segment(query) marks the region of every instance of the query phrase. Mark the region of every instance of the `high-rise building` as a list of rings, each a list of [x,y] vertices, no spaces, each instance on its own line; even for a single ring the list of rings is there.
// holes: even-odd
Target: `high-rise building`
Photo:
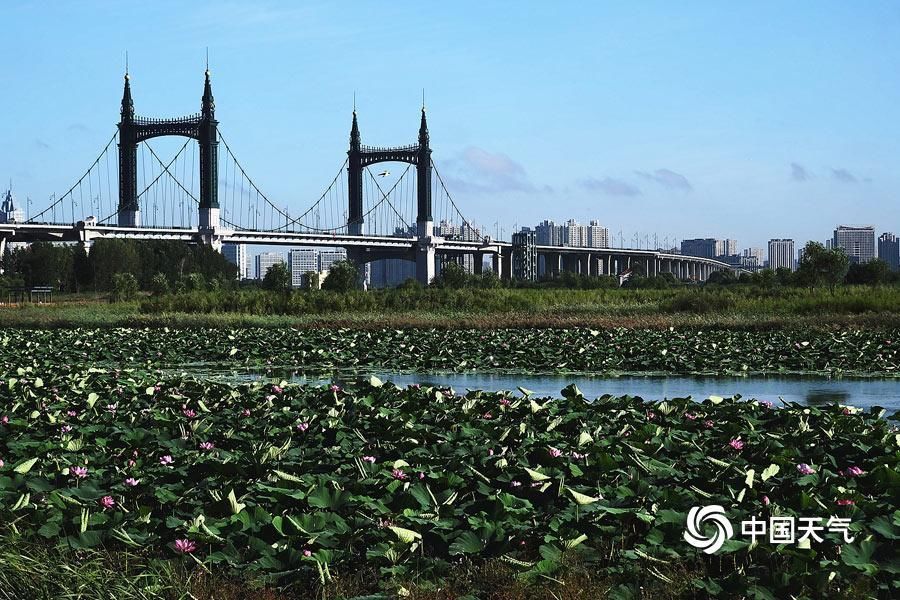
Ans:
[[[795,261],[794,240],[790,239],[771,239],[768,243],[768,268],[774,270],[781,268],[789,268],[792,272],[795,268]]]
[[[694,239],[682,240],[680,246],[682,255],[709,258],[715,258],[717,255],[717,240],[712,238],[707,238],[703,239]]]
[[[238,279],[244,279],[248,278],[248,262],[245,244],[225,243],[222,247],[222,253],[226,260],[237,266],[238,272]]]
[[[519,280],[536,281],[538,274],[538,258],[536,246],[536,236],[535,232],[524,227],[522,231],[512,234],[512,277]]]
[[[878,258],[887,263],[893,271],[900,270],[900,240],[892,233],[887,232],[878,237]]]
[[[335,262],[347,260],[347,253],[345,249],[333,249],[331,250],[323,250],[319,251],[319,263],[318,270],[321,272],[328,271]]]
[[[734,256],[738,254],[737,249],[737,241],[733,239],[726,239],[722,240],[716,240],[716,256]]]
[[[535,227],[536,241],[537,245],[544,246],[563,246],[563,226],[557,225],[551,220],[545,220]]]
[[[875,231],[873,226],[842,226],[837,227],[834,231],[833,243],[835,248],[840,248],[849,256],[852,263],[862,264],[870,261],[874,259],[876,255],[875,238]]]
[[[297,288],[307,286],[306,274],[310,272],[316,273],[319,269],[319,253],[317,249],[304,248],[290,249],[288,256],[288,267],[291,274],[292,287]]]
[[[259,254],[255,258],[256,274],[256,278],[262,280],[269,269],[276,264],[283,264],[286,262],[283,253],[264,252]]]
[[[587,227],[587,246],[594,248],[609,248],[609,233],[607,228],[600,225],[599,221],[592,219]]]
[[[587,246],[587,227],[579,224],[573,219],[569,219],[563,227],[563,245],[573,247],[583,247]]]

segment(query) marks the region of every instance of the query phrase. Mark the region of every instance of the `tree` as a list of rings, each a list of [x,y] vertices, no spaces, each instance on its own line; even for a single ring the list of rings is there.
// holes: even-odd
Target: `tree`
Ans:
[[[321,287],[320,276],[317,271],[307,271],[304,275],[306,287],[309,289],[318,289]]]
[[[468,274],[462,266],[454,262],[448,262],[442,265],[440,276],[435,279],[434,283],[436,287],[455,289],[466,287],[469,280]]]
[[[169,293],[170,289],[168,278],[162,273],[156,273],[151,280],[149,288],[150,292],[155,296],[162,295]]]
[[[805,247],[804,254],[799,263],[797,278],[799,282],[810,287],[825,285],[834,293],[835,287],[843,281],[849,269],[850,263],[849,258],[842,250],[834,248],[830,249],[825,248],[821,243],[810,241]]]
[[[282,292],[288,292],[291,288],[291,274],[286,266],[283,262],[279,262],[268,268],[263,279],[263,287],[268,290]]]
[[[345,260],[343,261],[338,261],[332,264],[327,275],[322,283],[321,289],[339,292],[345,292],[359,288],[359,271],[356,265],[350,261]]]
[[[875,259],[863,264],[852,264],[849,269],[846,276],[846,282],[849,284],[858,284],[879,285],[888,282],[891,278],[891,273],[890,266],[884,261],[880,259]]]
[[[111,300],[115,302],[120,302],[132,300],[137,296],[139,290],[137,280],[131,273],[118,273],[113,276],[113,288],[111,296]]]

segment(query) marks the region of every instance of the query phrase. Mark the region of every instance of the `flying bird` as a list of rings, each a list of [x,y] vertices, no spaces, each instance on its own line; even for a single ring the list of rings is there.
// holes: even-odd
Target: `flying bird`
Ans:
[[[380,173],[378,173],[378,176],[383,177],[384,177],[390,174],[390,171],[383,171]]]

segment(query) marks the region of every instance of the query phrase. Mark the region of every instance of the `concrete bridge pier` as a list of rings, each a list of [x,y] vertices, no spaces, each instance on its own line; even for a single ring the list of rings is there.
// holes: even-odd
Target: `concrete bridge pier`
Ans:
[[[473,253],[473,273],[476,275],[483,275],[483,253],[478,253]]]

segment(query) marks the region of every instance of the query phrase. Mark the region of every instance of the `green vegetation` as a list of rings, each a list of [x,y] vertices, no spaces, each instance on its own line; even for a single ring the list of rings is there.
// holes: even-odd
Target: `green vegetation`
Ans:
[[[275,587],[324,588],[355,572],[372,572],[367,592],[400,590],[414,582],[427,589],[456,574],[459,558],[477,565],[491,559],[505,562],[514,579],[533,586],[590,572],[611,598],[638,598],[639,588],[724,595],[749,594],[761,598],[838,596],[864,579],[870,593],[886,597],[900,589],[896,538],[900,537],[900,435],[880,413],[791,405],[775,410],[759,403],[717,398],[698,403],[685,399],[656,402],[606,396],[588,403],[572,385],[556,401],[519,394],[470,392],[463,398],[446,389],[389,386],[375,380],[348,389],[255,383],[236,386],[185,378],[161,378],[152,372],[67,369],[42,366],[6,372],[0,392],[3,420],[0,426],[0,525],[4,535],[72,550],[118,549],[176,561],[169,569],[205,569],[263,580]],[[687,545],[682,536],[689,508],[720,503],[735,523],[753,516],[850,517],[851,544],[824,530],[812,551],[762,542],[754,547],[738,534],[712,558]],[[100,344],[86,335],[83,344]]]
[[[603,373],[657,373],[722,375],[816,373],[835,376],[856,374],[886,376],[900,375],[900,330],[780,330],[744,331],[686,328],[682,329],[620,329],[552,328],[479,330],[423,329],[270,329],[102,328],[98,329],[8,330],[0,333],[0,358],[4,363],[39,368],[43,365],[137,365],[147,368],[205,362],[220,367],[280,367],[324,371],[359,368],[410,371],[495,371],[527,373],[566,372]]]

